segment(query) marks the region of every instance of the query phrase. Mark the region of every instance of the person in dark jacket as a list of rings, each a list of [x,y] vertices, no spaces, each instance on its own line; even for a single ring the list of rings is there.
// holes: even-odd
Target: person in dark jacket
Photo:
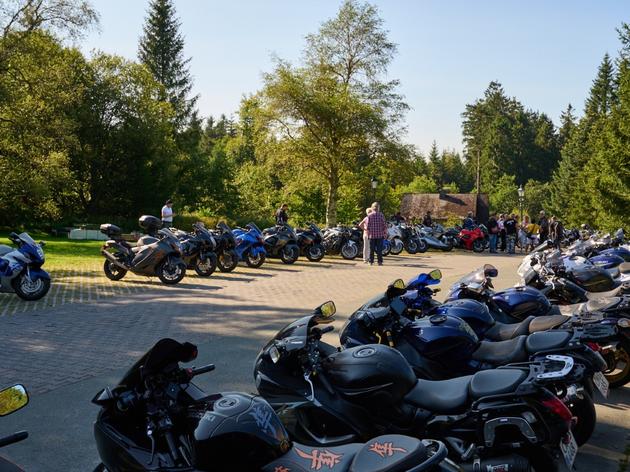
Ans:
[[[504,226],[506,237],[507,250],[508,254],[515,254],[515,245],[517,236],[518,228],[518,223],[515,214],[511,214],[505,221]]]
[[[427,211],[423,218],[422,222],[423,226],[432,227],[433,225],[432,217],[431,214],[431,210]]]
[[[539,236],[539,245],[548,240],[549,235],[549,222],[545,214],[545,211],[541,210],[539,215],[539,225],[540,229]]]
[[[549,238],[554,248],[560,249],[561,244],[564,234],[564,228],[560,220],[556,216],[552,216],[551,221],[549,227]]]
[[[397,212],[397,213],[393,215],[391,220],[399,224],[406,221],[404,217],[402,216],[401,212]]]
[[[474,215],[473,217],[473,212],[469,211],[466,218],[464,220],[463,224],[463,228],[466,229],[470,230],[474,228],[475,224]]]
[[[487,223],[489,242],[489,253],[497,253],[497,242],[499,230],[498,223],[496,218],[496,214],[492,214],[489,219]]]
[[[276,211],[275,216],[276,224],[279,225],[283,225],[287,223],[288,221],[288,215],[287,211],[289,206],[285,203]]]

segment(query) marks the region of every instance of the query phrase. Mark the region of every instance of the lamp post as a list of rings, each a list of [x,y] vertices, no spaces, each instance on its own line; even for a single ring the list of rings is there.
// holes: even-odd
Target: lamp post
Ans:
[[[371,185],[373,192],[373,201],[376,201],[376,189],[378,185],[378,180],[374,177],[372,177],[371,180]]]
[[[524,198],[525,192],[522,185],[520,185],[518,189],[519,206],[520,212],[520,221],[522,225],[523,219],[523,214]]]

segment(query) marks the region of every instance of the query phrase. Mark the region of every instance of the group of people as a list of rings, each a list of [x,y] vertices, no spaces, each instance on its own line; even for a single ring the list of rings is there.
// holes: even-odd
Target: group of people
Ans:
[[[516,243],[518,240],[522,249],[528,250],[545,241],[550,240],[555,247],[559,247],[563,237],[564,232],[564,228],[560,220],[555,215],[548,219],[546,215],[545,211],[540,211],[538,221],[526,215],[520,223],[517,214],[501,214],[497,217],[496,213],[491,215],[487,223],[489,242],[489,253],[496,253],[503,250],[509,254],[514,254]]]

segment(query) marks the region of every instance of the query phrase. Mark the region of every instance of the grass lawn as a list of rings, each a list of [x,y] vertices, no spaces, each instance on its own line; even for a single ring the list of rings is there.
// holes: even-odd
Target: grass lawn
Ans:
[[[44,241],[47,245],[43,248],[46,258],[43,268],[46,270],[70,269],[81,266],[84,267],[88,265],[92,266],[101,264],[103,259],[99,252],[103,242],[99,241],[71,240],[66,237],[57,237],[44,234],[28,233],[35,241]],[[7,239],[8,233],[0,233],[0,244],[6,244],[13,247],[14,245]]]

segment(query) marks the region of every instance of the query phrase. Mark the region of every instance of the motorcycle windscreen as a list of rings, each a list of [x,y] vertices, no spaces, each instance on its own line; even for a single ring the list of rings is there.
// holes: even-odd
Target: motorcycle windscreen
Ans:
[[[20,240],[26,244],[37,246],[37,244],[32,238],[32,237],[25,232],[21,233],[20,233],[18,237],[20,238]]]
[[[306,345],[306,344],[310,326],[315,315],[309,315],[292,322],[288,324],[277,333],[267,344],[263,350],[264,350],[272,344],[275,343],[281,344],[286,351],[293,351],[303,349]]]
[[[409,281],[406,288],[409,290],[416,290],[419,288],[429,285],[439,284],[441,280],[439,279],[434,279],[427,273],[422,273],[417,276]]]
[[[460,279],[455,283],[451,287],[451,292],[457,290],[462,284],[468,286],[472,284],[482,284],[485,280],[485,267],[480,268],[471,272]]]

